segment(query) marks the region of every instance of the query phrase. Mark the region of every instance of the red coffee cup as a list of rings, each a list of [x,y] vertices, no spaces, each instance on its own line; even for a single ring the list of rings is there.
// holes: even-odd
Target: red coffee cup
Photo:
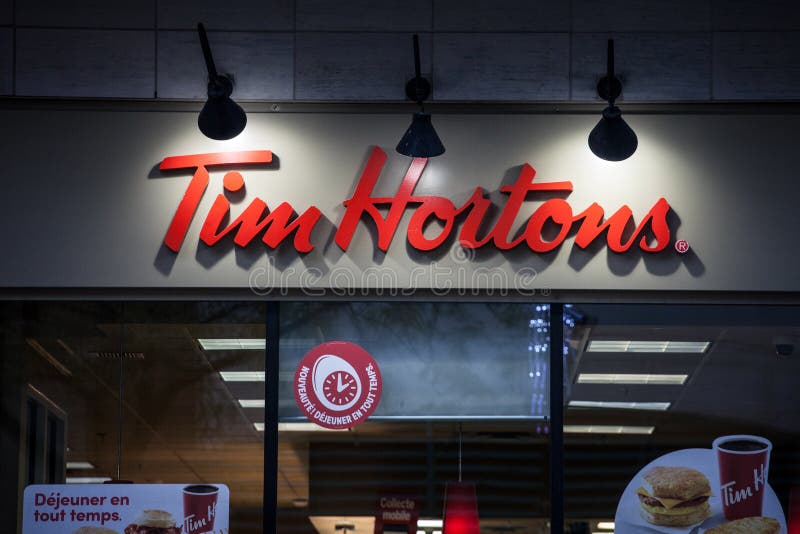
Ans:
[[[216,509],[219,490],[216,486],[208,485],[194,485],[183,488],[184,517],[182,534],[200,534],[212,532],[214,528],[214,522],[216,514]]]
[[[747,517],[757,517],[762,515],[763,500],[768,477],[769,459],[772,446],[770,441],[762,437],[747,435],[733,435],[716,438],[713,443],[713,448],[717,455],[720,478],[720,498],[725,519],[730,521]]]

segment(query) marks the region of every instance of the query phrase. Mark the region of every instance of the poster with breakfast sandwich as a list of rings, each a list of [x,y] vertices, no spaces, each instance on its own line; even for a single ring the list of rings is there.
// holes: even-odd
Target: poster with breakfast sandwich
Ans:
[[[616,532],[621,534],[651,532],[661,532],[669,534],[787,534],[786,520],[780,502],[768,482],[769,462],[772,444],[763,437],[747,435],[734,435],[717,438],[710,449],[685,449],[672,452],[658,458],[640,470],[627,486],[619,502],[615,516]]]
[[[24,495],[22,534],[229,534],[229,490],[224,484],[69,484],[65,485],[33,485],[26,488]]]

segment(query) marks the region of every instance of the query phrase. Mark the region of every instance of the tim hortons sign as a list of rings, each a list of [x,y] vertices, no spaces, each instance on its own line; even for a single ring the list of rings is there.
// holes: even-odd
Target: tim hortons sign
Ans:
[[[427,158],[413,158],[395,195],[391,197],[371,196],[387,159],[385,151],[374,147],[351,198],[344,200],[345,213],[335,233],[335,241],[342,250],[347,251],[361,218],[373,223],[377,231],[377,246],[382,251],[387,252],[407,209],[413,210],[406,232],[409,246],[421,251],[431,251],[442,245],[456,231],[461,247],[471,249],[489,246],[506,251],[524,245],[536,253],[546,253],[560,246],[576,225],[574,244],[584,249],[603,236],[609,249],[620,254],[636,247],[647,253],[658,253],[669,245],[671,237],[667,219],[670,206],[664,198],[659,198],[636,225],[632,211],[626,204],[606,218],[604,208],[595,202],[578,212],[563,198],[550,198],[541,203],[530,216],[521,233],[513,227],[522,205],[538,193],[559,193],[564,197],[574,190],[571,181],[535,182],[536,171],[528,164],[524,165],[514,184],[500,187],[500,191],[508,195],[490,229],[485,230],[495,210],[485,191],[479,186],[460,207],[445,197],[415,195],[414,191],[427,163]],[[306,253],[313,250],[312,233],[322,215],[320,209],[312,205],[301,213],[285,201],[272,208],[262,198],[256,198],[229,224],[231,204],[223,194],[218,194],[206,216],[199,237],[206,245],[213,246],[230,235],[237,246],[245,247],[258,237],[267,247],[275,248],[290,238],[296,251]],[[161,163],[160,170],[192,169],[194,173],[168,229],[164,242],[168,248],[177,253],[180,249],[209,182],[209,167],[264,165],[272,162],[272,152],[264,150],[202,154],[167,157]],[[230,192],[239,191],[245,185],[241,172],[233,170],[225,173],[223,187]],[[434,237],[423,232],[431,221],[438,221],[441,228]],[[543,234],[546,225],[555,229],[555,236]]]

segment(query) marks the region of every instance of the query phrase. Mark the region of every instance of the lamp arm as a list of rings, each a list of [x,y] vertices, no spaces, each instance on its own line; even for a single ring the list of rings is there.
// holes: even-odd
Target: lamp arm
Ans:
[[[200,41],[210,81],[217,80],[218,74],[214,62],[210,46],[204,26],[202,23],[198,23],[197,27]]]
[[[418,105],[422,108],[423,104],[423,89],[421,83],[421,70],[419,46],[419,41],[418,34],[414,34],[413,37],[414,57],[415,67],[416,100]]]
[[[607,58],[607,87],[609,99],[609,106],[614,106],[615,97],[612,90],[612,84],[615,77],[614,60],[614,48],[613,39],[608,39]]]
[[[420,62],[419,41],[418,34],[414,34],[413,37],[414,56],[415,64],[415,74],[417,78],[421,78],[421,66]]]

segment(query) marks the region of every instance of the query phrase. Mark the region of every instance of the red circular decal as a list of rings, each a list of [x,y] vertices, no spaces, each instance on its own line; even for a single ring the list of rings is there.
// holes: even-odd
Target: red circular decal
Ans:
[[[294,379],[294,389],[296,402],[306,417],[313,422],[323,427],[331,429],[342,429],[354,427],[368,418],[375,410],[380,400],[382,389],[382,378],[377,363],[369,353],[359,346],[349,342],[336,341],[321,344],[309,351],[298,364]]]
[[[678,253],[683,254],[685,254],[689,249],[689,245],[687,241],[685,240],[678,240],[675,244],[675,249]]]

